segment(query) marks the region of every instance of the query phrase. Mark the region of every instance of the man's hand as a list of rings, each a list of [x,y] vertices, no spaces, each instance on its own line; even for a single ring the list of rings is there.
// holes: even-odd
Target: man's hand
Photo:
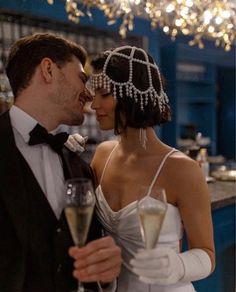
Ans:
[[[108,236],[90,242],[84,247],[80,248],[76,247],[71,247],[69,250],[69,255],[75,259],[74,266],[73,276],[83,282],[99,282],[107,283],[111,282],[119,275],[122,261],[121,256],[121,250],[115,243],[112,237]]]

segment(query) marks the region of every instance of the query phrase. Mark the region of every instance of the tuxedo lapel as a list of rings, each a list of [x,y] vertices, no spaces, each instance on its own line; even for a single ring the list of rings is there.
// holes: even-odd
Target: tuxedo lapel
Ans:
[[[63,154],[68,167],[69,167],[71,178],[75,177],[89,178],[93,182],[94,188],[95,186],[95,182],[93,172],[90,166],[82,159],[76,154],[75,153],[70,151],[64,147],[63,150]],[[96,212],[93,212],[93,217],[90,228],[87,241],[89,241],[102,237],[102,227],[96,215]]]
[[[26,192],[24,187],[23,180],[21,173],[18,150],[15,144],[14,136],[10,122],[9,111],[0,116],[0,135],[1,139],[0,148],[0,171],[1,175],[0,180],[1,189],[0,193],[1,199],[5,205],[8,212],[14,225],[19,239],[22,245],[23,251],[26,251],[27,244],[28,222],[27,218],[28,210],[28,206]]]

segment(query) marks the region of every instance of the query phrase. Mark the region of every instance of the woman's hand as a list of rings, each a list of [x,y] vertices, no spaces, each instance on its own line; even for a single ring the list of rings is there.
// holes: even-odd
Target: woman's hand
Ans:
[[[69,136],[67,140],[64,144],[69,150],[73,152],[77,152],[81,153],[84,152],[85,148],[85,145],[88,139],[88,136],[82,137],[80,134],[76,133],[69,135]]]
[[[133,267],[133,272],[139,276],[139,280],[147,284],[156,284],[166,286],[174,284],[178,282],[189,282],[199,280],[206,277],[210,274],[212,265],[209,255],[204,250],[200,249],[192,249],[182,253],[178,253],[170,247],[158,247],[151,250],[143,250],[137,253],[134,258],[130,262]]]

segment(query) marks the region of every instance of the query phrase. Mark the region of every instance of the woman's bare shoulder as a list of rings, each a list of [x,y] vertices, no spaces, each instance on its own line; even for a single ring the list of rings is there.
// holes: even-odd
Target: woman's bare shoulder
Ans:
[[[97,164],[103,162],[101,161],[107,160],[108,157],[112,150],[118,143],[118,141],[116,140],[108,140],[110,141],[105,141],[99,144],[96,148],[92,161],[91,165],[93,166]]]
[[[180,151],[177,151],[170,156],[167,162],[168,168],[169,171],[172,176],[179,180],[179,181],[183,180],[187,181],[186,180],[187,177],[190,181],[197,178],[202,177],[202,172],[198,162],[197,162],[186,155]]]
[[[198,163],[194,160],[182,152],[181,151],[177,151],[175,152],[170,156],[168,160],[172,163],[176,163],[174,164],[178,165],[180,164],[185,166],[186,167],[190,167],[196,165],[198,165]]]
[[[100,143],[96,148],[95,154],[103,154],[110,153],[114,147],[118,144],[118,141],[116,140],[108,140],[110,141],[105,141]]]

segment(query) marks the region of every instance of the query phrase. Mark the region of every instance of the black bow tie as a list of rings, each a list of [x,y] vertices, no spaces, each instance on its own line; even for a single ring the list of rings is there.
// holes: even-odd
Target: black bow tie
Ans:
[[[65,132],[62,132],[55,135],[48,133],[46,129],[40,125],[38,123],[29,134],[30,135],[30,139],[28,143],[30,145],[35,145],[44,143],[49,144],[49,145],[56,153],[60,155],[62,161],[63,171],[65,179],[67,179],[71,177],[71,172],[70,168],[67,164],[62,152],[62,148],[63,148],[65,142],[67,141],[69,134]]]
[[[52,149],[57,153],[60,154],[63,146],[66,141],[67,141],[69,134],[65,132],[62,132],[55,135],[48,133],[46,129],[40,125],[38,123],[29,134],[30,135],[30,139],[28,143],[30,145],[35,145],[45,143],[49,144]]]

